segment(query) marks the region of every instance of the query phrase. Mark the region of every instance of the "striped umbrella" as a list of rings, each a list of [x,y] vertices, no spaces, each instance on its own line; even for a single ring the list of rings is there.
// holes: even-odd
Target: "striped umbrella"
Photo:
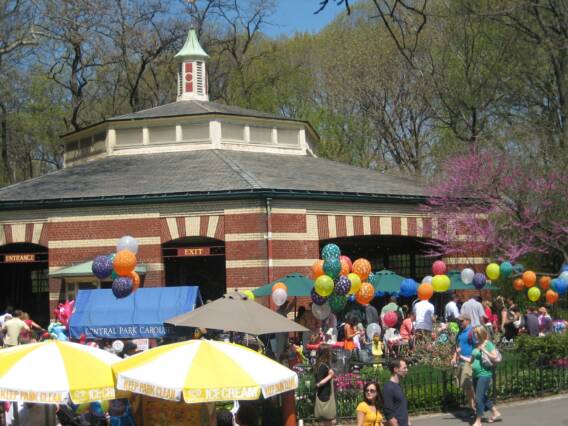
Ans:
[[[10,401],[44,403],[48,404],[63,403],[69,398],[75,403],[114,399],[115,395],[114,376],[110,366],[121,358],[102,350],[75,343],[52,340],[45,342],[18,346],[0,350],[0,400]]]
[[[113,369],[117,376],[117,389],[124,390],[164,399],[178,401],[182,399],[188,403],[259,399],[261,392],[264,398],[298,388],[298,379],[296,373],[271,359],[250,349],[236,344],[204,340],[192,340],[158,347],[124,360],[114,365]]]

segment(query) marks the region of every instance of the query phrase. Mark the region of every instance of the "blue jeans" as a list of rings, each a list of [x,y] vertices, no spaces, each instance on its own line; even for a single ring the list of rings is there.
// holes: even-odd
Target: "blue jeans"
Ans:
[[[492,410],[493,406],[493,402],[489,399],[488,394],[492,379],[491,377],[474,377],[473,382],[475,391],[475,395],[476,413],[477,417],[482,417],[485,411]]]

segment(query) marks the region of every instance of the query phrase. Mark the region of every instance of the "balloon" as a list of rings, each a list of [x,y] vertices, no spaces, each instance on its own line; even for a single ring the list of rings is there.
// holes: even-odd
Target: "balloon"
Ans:
[[[117,252],[115,259],[114,257],[113,266],[115,271],[119,276],[128,277],[135,267],[137,262],[135,254],[127,250],[124,250]]]
[[[533,287],[536,283],[536,278],[537,280],[536,274],[532,271],[525,271],[522,275],[522,279],[524,283],[527,288]]]
[[[343,295],[332,294],[329,298],[328,302],[331,310],[334,312],[338,312],[342,311],[345,307],[347,303],[347,297]]]
[[[354,297],[356,297],[356,301],[361,304],[364,305],[368,304],[374,297],[374,288],[371,283],[365,282],[361,284],[361,287]]]
[[[399,318],[396,312],[392,311],[386,312],[383,318],[383,324],[387,327],[394,327],[398,322]]]
[[[115,279],[112,284],[112,292],[116,298],[120,299],[129,296],[132,292],[133,287],[132,282],[132,278],[122,276]]]
[[[553,290],[559,294],[561,296],[567,293],[568,289],[568,282],[557,278],[554,280],[552,280],[551,286]]]
[[[429,300],[432,296],[434,292],[433,286],[431,284],[427,283],[423,283],[418,287],[417,292],[418,298],[421,300]]]
[[[448,322],[448,327],[452,333],[457,334],[458,334],[460,330],[458,324],[454,322],[450,322],[449,324]]]
[[[311,293],[311,298],[314,304],[318,305],[322,305],[326,303],[327,302],[327,298],[319,295],[315,290],[316,289],[312,288]]]
[[[278,306],[282,306],[286,301],[288,296],[287,291],[282,288],[276,288],[272,293],[271,297],[274,304]]]
[[[460,276],[463,283],[467,285],[472,283],[475,273],[472,268],[464,268],[461,272]]]
[[[433,278],[432,282],[432,286],[435,292],[445,292],[450,289],[451,281],[447,275],[435,275]]]
[[[499,278],[500,274],[500,268],[498,264],[496,263],[491,263],[487,265],[486,269],[486,273],[487,277],[491,280],[496,280]]]
[[[416,295],[417,289],[418,284],[412,279],[411,278],[407,278],[402,281],[400,287],[400,294],[404,297],[410,297]]]
[[[113,269],[113,263],[112,259],[108,256],[104,255],[100,255],[95,257],[92,264],[92,271],[95,276],[100,279],[103,279],[107,277],[112,273]]]
[[[348,301],[352,303],[355,302],[355,296],[352,294],[351,293],[348,297]]]
[[[519,273],[519,274],[523,272],[524,270],[524,265],[523,265],[519,263],[515,263],[513,266],[513,270],[515,273]]]
[[[560,274],[558,277],[560,279],[568,282],[568,271],[565,271],[561,273]]]
[[[510,262],[506,261],[505,261],[501,263],[500,268],[500,272],[502,276],[506,278],[512,274],[513,270],[513,266]]]
[[[561,267],[559,273],[560,275],[563,272],[568,271],[568,263],[564,263]]]
[[[350,279],[351,285],[350,294],[356,294],[359,290],[361,287],[361,278],[355,273],[350,273],[348,276],[349,281]]]
[[[247,298],[247,299],[251,300],[255,300],[255,296],[251,290],[243,290],[242,292]]]
[[[421,283],[433,284],[432,283],[433,277],[430,275],[428,275],[423,278]]]
[[[141,282],[140,277],[135,271],[132,271],[131,273],[132,285],[132,292],[134,293],[139,287]]]
[[[532,287],[530,288],[529,289],[527,295],[530,301],[534,302],[538,301],[541,295],[540,289],[537,287]]]
[[[314,280],[318,277],[324,274],[323,267],[324,260],[318,260],[311,266],[311,270],[312,274],[311,275]]]
[[[278,289],[280,288],[284,290],[286,293],[288,290],[287,285],[281,282],[276,282],[272,287],[271,291],[273,292]]]
[[[124,348],[124,342],[123,342],[120,340],[116,340],[112,343],[112,347],[115,353],[117,353],[117,354],[122,352]]]
[[[122,237],[118,240],[117,247],[117,252],[124,251],[122,250],[127,250],[133,253],[133,254],[137,254],[138,252],[138,246],[139,246],[138,242],[134,237],[130,236],[127,235]]]
[[[446,273],[447,269],[446,265],[442,260],[438,260],[434,262],[432,266],[432,271],[434,274],[435,275],[442,275]]]
[[[542,276],[539,281],[539,283],[540,287],[544,290],[548,290],[550,287],[551,277],[549,276]]]
[[[523,291],[525,287],[523,280],[520,278],[518,278],[513,281],[513,286],[516,291]]]
[[[334,283],[332,278],[327,275],[322,275],[315,280],[314,286],[315,290],[320,296],[327,297],[333,293],[334,287]]]
[[[548,304],[553,304],[557,301],[559,297],[558,293],[557,293],[552,290],[548,290],[545,295]]]
[[[340,249],[336,244],[330,243],[331,244],[326,244],[322,249],[321,253],[321,257],[323,260],[338,259],[340,259],[339,258],[341,254],[341,250]]]
[[[113,282],[116,278],[120,277],[119,276],[114,270],[113,268],[113,270],[110,277]]]
[[[485,275],[482,273],[476,273],[474,276],[473,281],[473,285],[474,285],[476,289],[480,290],[481,289],[485,286],[487,281]]]
[[[340,296],[344,296],[348,294],[351,288],[351,282],[347,276],[344,275],[340,275],[334,282],[334,292],[335,294]],[[333,305],[332,308],[333,310]]]
[[[330,259],[324,260],[323,269],[325,273],[326,274],[332,278],[336,278],[340,274],[342,267],[341,263],[339,259],[340,258],[334,258]]]
[[[353,265],[351,260],[348,256],[342,255],[340,256],[340,260],[342,263],[345,262],[348,264],[349,268],[349,269],[348,273],[344,274],[342,273],[343,275],[347,275],[347,274],[352,272],[352,267]]]
[[[361,279],[361,281],[366,281],[371,271],[371,265],[369,261],[365,259],[361,258],[356,260],[353,264],[353,272],[357,274]]]
[[[377,334],[380,336],[381,332],[381,328],[379,324],[375,323],[369,323],[366,329],[367,336],[372,339],[376,333]]]
[[[319,320],[324,320],[329,317],[329,316],[331,312],[330,304],[326,303],[322,305],[312,305],[312,313],[315,318]]]
[[[375,297],[377,297],[381,298],[385,296],[385,293],[383,291],[377,290],[375,293]]]
[[[351,266],[352,266],[347,260],[343,259],[346,256],[341,256],[340,259],[341,268],[340,275],[348,275],[351,271]]]

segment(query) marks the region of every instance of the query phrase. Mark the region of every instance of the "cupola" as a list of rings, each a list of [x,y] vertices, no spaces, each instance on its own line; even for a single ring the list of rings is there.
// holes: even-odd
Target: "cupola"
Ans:
[[[178,88],[177,101],[195,100],[202,101],[209,101],[206,65],[208,54],[204,51],[199,42],[195,31],[192,27],[189,32],[186,40],[182,48],[175,56],[178,61]]]

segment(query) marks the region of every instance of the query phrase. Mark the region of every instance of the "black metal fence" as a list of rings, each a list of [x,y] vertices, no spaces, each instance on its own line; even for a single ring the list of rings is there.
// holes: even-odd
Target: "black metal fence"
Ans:
[[[534,397],[568,390],[568,360],[560,360],[544,365],[533,365],[514,359],[501,362],[496,368],[492,388],[493,399],[498,400],[523,397]],[[463,392],[457,384],[452,367],[438,368],[425,365],[411,366],[403,384],[409,407],[409,412],[414,414],[424,412],[450,411],[464,405],[465,398]],[[356,416],[355,410],[357,405],[362,399],[362,388],[365,381],[372,380],[380,384],[385,383],[389,376],[388,371],[377,364],[362,367],[359,372],[338,375],[335,381],[338,418],[352,418]],[[298,398],[297,402],[298,418],[308,420],[313,418],[315,383],[310,367],[300,371],[300,384],[297,394]]]

